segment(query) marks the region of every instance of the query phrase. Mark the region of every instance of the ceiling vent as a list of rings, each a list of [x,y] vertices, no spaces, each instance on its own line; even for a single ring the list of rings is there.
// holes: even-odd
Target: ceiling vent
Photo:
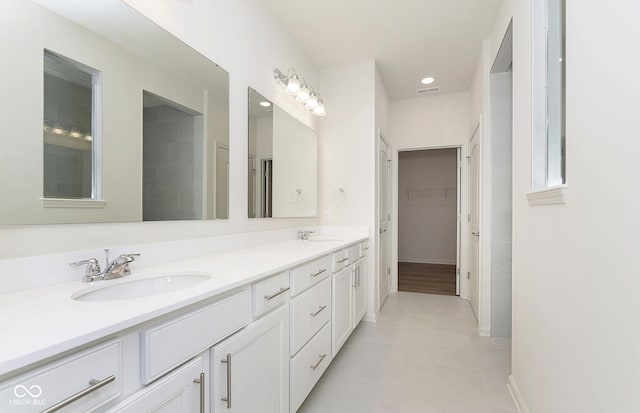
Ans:
[[[438,93],[440,91],[440,87],[436,86],[433,87],[416,89],[416,93],[419,95],[432,94]]]

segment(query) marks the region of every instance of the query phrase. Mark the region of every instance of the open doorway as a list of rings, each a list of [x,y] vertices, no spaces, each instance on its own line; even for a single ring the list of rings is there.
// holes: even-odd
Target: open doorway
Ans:
[[[398,291],[446,295],[459,295],[459,289],[460,205],[460,148],[455,148],[403,151],[398,153]]]

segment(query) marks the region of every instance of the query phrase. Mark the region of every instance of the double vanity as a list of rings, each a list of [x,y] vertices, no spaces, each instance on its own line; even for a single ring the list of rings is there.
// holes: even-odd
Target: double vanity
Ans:
[[[2,295],[0,313],[13,315],[0,345],[0,412],[248,412],[279,413],[296,412],[366,312],[367,281],[370,277],[367,267],[368,235],[354,233],[338,237],[312,236],[307,240],[284,241],[140,268],[135,262],[131,264],[133,274],[114,280],[97,281],[90,284],[74,281]]]

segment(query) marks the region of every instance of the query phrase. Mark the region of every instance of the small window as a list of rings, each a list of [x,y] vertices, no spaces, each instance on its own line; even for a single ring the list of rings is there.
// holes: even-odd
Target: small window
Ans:
[[[565,30],[565,0],[538,0],[534,2],[533,61],[533,140],[532,145],[533,159],[532,186],[535,191],[551,187],[556,187],[566,183],[565,108],[566,83]]]
[[[43,190],[44,198],[85,199],[100,199],[97,162],[98,137],[96,135],[98,121],[96,104],[97,100],[98,71],[47,50],[44,50],[44,186]]]
[[[547,0],[546,27],[547,36],[546,59],[547,96],[546,103],[547,135],[547,164],[546,179],[547,187],[557,186],[565,183],[565,92],[566,88],[565,63],[565,0]]]

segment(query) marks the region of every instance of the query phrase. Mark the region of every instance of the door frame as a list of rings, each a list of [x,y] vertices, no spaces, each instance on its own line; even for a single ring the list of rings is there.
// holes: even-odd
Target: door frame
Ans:
[[[376,153],[375,159],[376,187],[375,189],[376,197],[374,224],[375,251],[379,254],[375,254],[374,265],[375,281],[373,287],[373,291],[369,290],[370,297],[372,292],[373,294],[375,320],[378,318],[381,308],[379,288],[381,272],[380,263],[380,242],[379,234],[380,228],[379,224],[380,186],[379,162],[380,142],[382,140],[388,148],[388,163],[394,164],[393,157],[393,147],[390,142],[384,135],[380,129],[377,129],[376,148]],[[394,290],[393,276],[394,270],[392,258],[393,254],[392,243],[392,237],[394,225],[393,219],[395,212],[392,199],[394,186],[392,181],[393,177],[392,173],[387,172],[388,176],[387,183],[387,189],[388,213],[392,216],[388,223],[387,244],[387,264],[390,269],[388,295],[396,291],[398,287]]]
[[[390,230],[391,250],[391,276],[392,284],[390,292],[398,292],[398,241],[399,237],[398,230],[398,174],[399,152],[441,149],[459,149],[459,184],[457,190],[458,202],[460,202],[458,221],[458,228],[457,253],[459,262],[458,267],[460,273],[458,290],[461,298],[469,300],[470,294],[469,282],[466,275],[469,270],[468,227],[470,227],[466,218],[469,212],[468,203],[468,165],[466,158],[468,152],[469,142],[457,145],[406,146],[391,147],[392,159],[392,172],[390,188],[392,197]]]

